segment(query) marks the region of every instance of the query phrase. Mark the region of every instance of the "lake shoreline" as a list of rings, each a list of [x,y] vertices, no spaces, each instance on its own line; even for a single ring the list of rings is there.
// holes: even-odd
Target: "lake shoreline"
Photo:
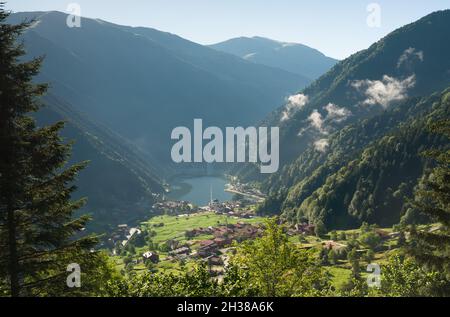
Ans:
[[[177,178],[173,178],[171,184],[171,190],[167,193],[167,197],[174,200],[185,200],[200,206],[205,206],[211,201],[211,189],[212,191],[212,199],[217,199],[220,201],[231,201],[233,196],[232,193],[226,191],[229,180],[222,174],[219,175],[211,175],[193,176],[184,175]]]

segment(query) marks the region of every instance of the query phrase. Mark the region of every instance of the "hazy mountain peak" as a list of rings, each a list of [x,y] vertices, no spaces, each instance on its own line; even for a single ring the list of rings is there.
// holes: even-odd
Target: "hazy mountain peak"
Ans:
[[[279,68],[288,71],[305,76],[314,80],[330,69],[337,61],[337,60],[328,57],[319,51],[302,44],[289,42],[283,42],[259,36],[252,37],[241,37],[232,39],[219,43],[211,45],[212,48],[235,55],[250,61],[257,63]]]

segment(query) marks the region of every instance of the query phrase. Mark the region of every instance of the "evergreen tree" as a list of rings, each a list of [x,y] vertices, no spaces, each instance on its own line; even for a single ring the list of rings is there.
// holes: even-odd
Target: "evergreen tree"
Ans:
[[[323,248],[323,246],[320,251],[319,257],[321,265],[329,265],[329,261],[328,254],[329,252],[327,248]]]
[[[351,265],[352,269],[352,275],[359,278],[360,276],[360,268],[359,257],[356,249],[352,249],[348,254],[347,257],[348,260]]]
[[[405,246],[406,242],[406,239],[405,234],[403,230],[402,229],[399,233],[397,244],[397,247],[401,247]]]
[[[367,250],[366,254],[365,255],[365,259],[368,264],[370,264],[373,260],[375,258],[375,254],[373,250]]]
[[[330,249],[328,253],[328,258],[330,263],[334,265],[337,264],[338,261],[336,252],[332,249]]]
[[[320,237],[326,234],[326,228],[323,222],[324,221],[318,220],[315,224],[314,231],[317,237]]]
[[[65,168],[66,160],[71,150],[71,144],[63,144],[59,133],[63,126],[62,121],[47,127],[37,127],[34,120],[29,114],[39,109],[38,97],[46,92],[47,84],[32,84],[32,79],[38,72],[43,58],[39,58],[26,62],[19,61],[25,52],[22,45],[17,43],[18,36],[31,24],[27,22],[16,25],[7,24],[6,20],[10,13],[4,9],[4,4],[0,2],[0,199],[0,277],[3,295],[18,296],[38,296],[74,294],[82,289],[67,289],[66,279],[69,274],[66,270],[69,264],[77,263],[85,274],[94,267],[95,253],[90,251],[97,241],[95,237],[89,236],[74,238],[74,234],[83,229],[89,218],[85,216],[76,219],[72,217],[73,212],[83,205],[84,200],[70,201],[71,193],[76,189],[73,182],[77,174],[85,165],[84,163]]]
[[[409,248],[409,252],[413,255],[418,262],[428,268],[440,272],[444,272],[450,279],[450,167],[450,149],[444,150],[430,150],[425,152],[424,155],[435,160],[438,164],[432,171],[429,177],[424,181],[424,185],[420,189],[416,191],[414,204],[416,208],[439,224],[440,225],[433,230],[424,231],[418,230],[411,231],[412,240],[414,245]],[[447,119],[430,125],[430,131],[441,134],[450,139],[450,120]],[[449,93],[445,97],[447,104],[450,100]]]

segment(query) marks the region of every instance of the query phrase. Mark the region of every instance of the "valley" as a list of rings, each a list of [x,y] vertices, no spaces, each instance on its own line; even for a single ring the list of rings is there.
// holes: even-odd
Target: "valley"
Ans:
[[[264,227],[264,218],[255,216],[248,218],[244,218],[208,211],[197,212],[170,216],[157,216],[140,224],[140,230],[126,245],[115,249],[114,261],[118,270],[125,274],[142,274],[148,271],[182,274],[186,271],[194,270],[199,262],[205,262],[211,275],[220,280],[225,266],[233,255],[237,246],[248,239],[253,239],[261,235]],[[396,254],[405,242],[399,241],[399,237],[403,234],[390,228],[364,228],[329,232],[318,236],[314,231],[314,226],[308,227],[303,227],[291,227],[286,229],[289,241],[301,249],[310,250],[320,259],[321,263],[330,275],[332,285],[337,289],[344,289],[352,273],[352,258],[348,255],[354,245],[358,245],[357,253],[361,260],[361,271],[364,279],[370,272],[365,269],[368,264],[375,263],[382,265],[386,263],[390,255]],[[427,230],[432,229],[431,224]]]
[[[140,26],[126,18],[112,21],[82,16],[78,27],[67,12],[41,10],[10,12],[0,2],[0,245],[0,297],[181,297],[450,297],[450,10],[421,10],[421,18],[399,9],[406,17],[385,28],[362,27],[350,13],[346,21],[353,29],[371,36],[371,46],[347,30],[331,39],[334,30],[316,24],[323,16],[296,18],[277,25],[270,32],[261,24],[261,37],[243,29],[225,38],[214,26],[198,24],[194,33],[215,39],[203,44],[157,28],[156,17]],[[263,34],[278,34],[281,39],[294,38],[291,26],[304,20],[317,28],[301,28],[295,32],[330,51],[358,46],[366,48],[335,59],[315,48],[288,40],[272,40]],[[173,27],[185,21],[179,18]]]
[[[173,185],[164,200],[152,206],[155,215],[132,228],[126,224],[119,225],[104,245],[116,267],[123,275],[145,274],[147,272],[181,275],[193,271],[200,265],[205,264],[209,274],[220,283],[224,276],[225,271],[240,244],[257,239],[264,234],[267,216],[259,216],[257,213],[258,205],[254,203],[264,201],[261,193],[251,185],[236,183],[232,185],[227,181],[237,181],[233,177],[209,176],[183,177],[173,179]],[[300,250],[306,250],[319,259],[321,265],[329,275],[331,284],[334,289],[342,291],[349,287],[349,282],[357,265],[363,279],[367,278],[372,272],[367,265],[383,265],[389,262],[389,258],[399,253],[407,241],[403,227],[397,226],[383,228],[365,223],[358,229],[325,231],[313,224],[304,223],[294,225],[282,221],[284,233],[290,243]],[[439,227],[438,223],[419,226],[417,230],[432,231]],[[241,194],[233,196],[228,191]]]

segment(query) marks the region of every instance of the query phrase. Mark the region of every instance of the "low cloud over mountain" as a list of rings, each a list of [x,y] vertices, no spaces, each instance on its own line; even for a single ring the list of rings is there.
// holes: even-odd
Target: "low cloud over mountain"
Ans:
[[[392,102],[399,101],[406,98],[408,96],[407,91],[415,85],[415,75],[412,75],[402,80],[386,75],[385,74],[381,80],[359,80],[353,81],[351,85],[365,95],[366,99],[361,103],[364,105],[380,105],[386,109]]]

